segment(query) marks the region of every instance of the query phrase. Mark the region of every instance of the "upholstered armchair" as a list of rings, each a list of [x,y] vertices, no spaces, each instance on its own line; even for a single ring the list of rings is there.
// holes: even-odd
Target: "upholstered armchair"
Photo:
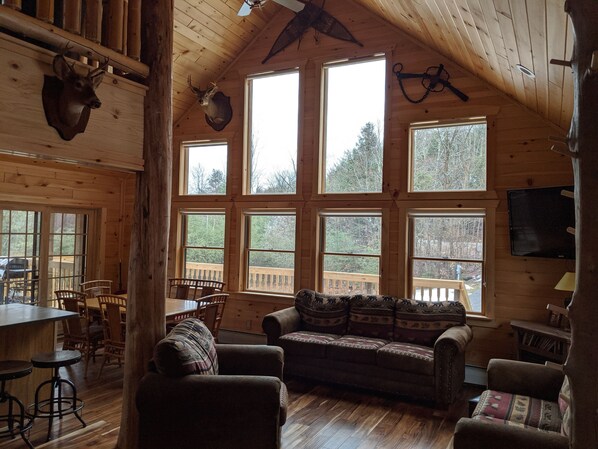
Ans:
[[[569,441],[567,436],[569,423],[568,403],[569,397],[568,388],[561,370],[542,365],[510,360],[492,359],[488,366],[488,389],[482,393],[480,400],[471,418],[461,418],[456,425],[452,446],[453,449],[509,449],[522,448],[569,449]]]
[[[198,351],[208,356],[203,360],[193,360],[194,354],[188,351],[176,354],[176,349],[189,344],[189,340],[197,339],[189,328],[170,344],[162,344],[182,327],[189,326],[189,321],[200,321],[189,318],[176,326],[168,337],[157,345],[152,368],[141,381],[135,401],[139,412],[139,449],[197,449],[201,448],[226,449],[249,447],[260,449],[274,449],[280,447],[281,427],[286,419],[287,390],[282,380],[283,366],[283,353],[280,348],[257,345],[214,345],[214,352],[204,346]],[[192,365],[206,371],[202,374],[190,373]],[[215,360],[217,367],[207,367]]]

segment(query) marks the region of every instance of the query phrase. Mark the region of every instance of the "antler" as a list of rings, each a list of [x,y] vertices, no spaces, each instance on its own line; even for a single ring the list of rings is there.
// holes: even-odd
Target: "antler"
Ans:
[[[192,92],[198,96],[203,96],[203,93],[200,88],[198,88],[192,85],[191,75],[188,75],[188,84],[192,91]]]
[[[87,76],[88,78],[92,78],[98,75],[103,72],[105,72],[109,62],[109,58],[107,57],[106,57],[103,63],[96,68],[92,70],[90,68],[90,70]]]

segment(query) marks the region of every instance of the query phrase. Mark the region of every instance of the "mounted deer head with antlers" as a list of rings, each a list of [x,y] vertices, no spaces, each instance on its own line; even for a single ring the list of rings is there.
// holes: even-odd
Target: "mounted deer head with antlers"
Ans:
[[[88,71],[87,75],[81,75],[75,69],[75,64],[69,64],[63,54],[57,54],[53,60],[53,69],[55,76],[44,76],[44,84],[42,92],[42,99],[48,124],[56,129],[64,140],[72,140],[76,134],[84,132],[88,122],[91,109],[97,109],[102,105],[94,90],[101,84],[108,63],[108,59],[99,67]]]
[[[188,84],[193,93],[197,96],[198,101],[204,112],[206,121],[214,130],[219,131],[223,130],[228,124],[232,118],[232,108],[230,102],[230,97],[226,96],[218,90],[218,86],[214,83],[204,91],[199,88],[192,85],[190,74],[188,80]]]

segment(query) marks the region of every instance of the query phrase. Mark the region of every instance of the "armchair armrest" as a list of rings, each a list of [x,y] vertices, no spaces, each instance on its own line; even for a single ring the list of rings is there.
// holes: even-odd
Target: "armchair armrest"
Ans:
[[[282,382],[277,377],[263,376],[192,375],[171,378],[155,373],[149,373],[141,380],[136,397],[136,403],[139,414],[139,449],[161,449],[169,447],[180,449],[198,449],[204,447],[215,449],[222,449],[246,446],[249,440],[253,446],[268,449],[278,448],[280,439],[281,395]]]
[[[455,429],[453,443],[453,449],[497,449],[520,448],[565,449],[569,449],[569,443],[568,438],[557,433],[553,432],[545,432],[534,429],[528,429],[512,426],[487,423],[478,420],[467,418],[461,418],[457,423]]]
[[[283,373],[284,355],[282,348],[274,346],[258,345],[232,345],[216,344],[216,349],[218,357],[219,373],[223,375],[245,375],[268,376],[276,377],[282,380]]]
[[[463,384],[465,376],[465,351],[468,344],[473,338],[472,330],[468,325],[463,325],[450,327],[437,339],[434,345],[435,395],[435,400],[438,407],[445,407],[456,399],[457,395]]]
[[[564,379],[563,371],[542,365],[519,361],[499,359],[491,359],[487,367],[488,379],[488,388],[494,390],[534,397],[540,399],[557,401],[559,392]]]
[[[262,323],[262,327],[267,336],[267,341],[268,345],[273,345],[278,346],[278,339],[284,335],[299,330],[301,320],[299,312],[294,307],[290,307],[269,314],[265,316]]]

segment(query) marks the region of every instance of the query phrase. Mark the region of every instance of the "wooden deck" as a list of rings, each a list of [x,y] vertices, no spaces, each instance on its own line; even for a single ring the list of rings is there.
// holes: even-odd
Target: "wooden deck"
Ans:
[[[449,411],[439,411],[429,406],[384,395],[314,383],[291,378],[287,382],[290,398],[290,407],[287,421],[283,430],[283,449],[372,449],[376,448],[445,449],[450,441],[456,421],[467,413],[467,399],[479,395],[481,388],[466,385],[459,400]],[[30,438],[36,449],[79,449],[87,446],[96,449],[114,449],[119,431],[123,368],[111,367],[105,369],[101,380],[96,379],[100,364],[101,358],[94,363],[90,363],[88,379],[83,380],[83,363],[61,370],[61,375],[70,377],[78,386],[80,395],[84,400],[83,418],[89,425],[84,429],[72,414],[61,420],[55,420],[53,431],[55,439],[45,444],[47,420],[38,420],[30,433]],[[24,445],[21,439],[0,440],[0,449],[22,449]]]

